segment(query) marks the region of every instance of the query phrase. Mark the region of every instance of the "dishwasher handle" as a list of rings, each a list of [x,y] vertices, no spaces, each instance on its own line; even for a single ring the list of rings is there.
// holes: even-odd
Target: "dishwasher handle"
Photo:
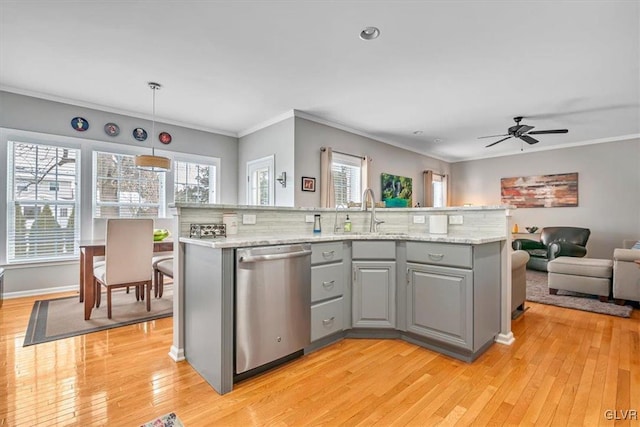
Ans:
[[[249,263],[254,262],[276,260],[287,259],[306,256],[311,254],[311,250],[303,250],[299,251],[286,253],[270,254],[250,256],[243,256],[239,258],[238,263]]]

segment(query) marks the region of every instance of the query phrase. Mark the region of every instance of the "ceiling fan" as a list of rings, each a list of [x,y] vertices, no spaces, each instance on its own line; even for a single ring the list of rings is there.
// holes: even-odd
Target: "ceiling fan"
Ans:
[[[530,144],[534,144],[540,141],[537,140],[529,135],[544,134],[549,134],[568,133],[568,129],[543,130],[533,132],[534,126],[524,125],[519,124],[523,118],[522,116],[514,117],[516,125],[508,128],[508,134],[485,136],[478,138],[488,138],[505,137],[486,146],[485,149],[513,137],[518,138]]]

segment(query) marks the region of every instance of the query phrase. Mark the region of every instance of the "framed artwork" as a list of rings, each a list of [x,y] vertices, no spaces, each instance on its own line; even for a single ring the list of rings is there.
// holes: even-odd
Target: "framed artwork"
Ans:
[[[315,191],[315,183],[316,179],[312,177],[304,177],[303,175],[302,180],[302,191],[316,192]]]
[[[501,203],[513,206],[520,208],[557,207],[574,207],[578,206],[578,173],[572,173],[504,178],[501,179]]]
[[[384,201],[386,207],[412,207],[412,178],[382,173],[381,176],[382,201]]]

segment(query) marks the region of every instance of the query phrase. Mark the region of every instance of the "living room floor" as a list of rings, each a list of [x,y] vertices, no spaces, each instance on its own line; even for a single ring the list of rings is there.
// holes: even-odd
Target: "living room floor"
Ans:
[[[468,364],[400,340],[344,340],[261,375],[236,384],[232,392],[220,397],[186,362],[174,363],[167,354],[172,341],[172,318],[168,318],[22,348],[31,309],[37,297],[5,300],[0,312],[0,369],[4,384],[0,401],[0,425],[138,425],[172,411],[188,426],[235,425],[433,425],[439,422],[458,425],[517,424],[559,425],[636,425],[640,403],[640,310],[628,319],[532,303],[526,313],[512,323],[516,341],[510,346],[495,344],[474,363]],[[51,298],[73,294],[47,295]]]

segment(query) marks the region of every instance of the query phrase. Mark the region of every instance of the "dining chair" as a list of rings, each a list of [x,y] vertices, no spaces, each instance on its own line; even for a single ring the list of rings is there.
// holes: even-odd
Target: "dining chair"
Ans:
[[[155,297],[161,298],[163,293],[164,283],[164,276],[168,277],[173,278],[173,257],[161,260],[154,264]]]
[[[96,307],[100,307],[101,297],[101,286],[105,287],[107,291],[107,305],[108,319],[112,318],[112,289],[127,288],[132,286],[146,294],[146,309],[150,312],[150,295],[152,284],[152,271],[150,267],[153,254],[153,219],[124,219],[116,218],[107,220],[106,228],[105,255],[104,264],[94,268],[94,281],[96,289]]]

